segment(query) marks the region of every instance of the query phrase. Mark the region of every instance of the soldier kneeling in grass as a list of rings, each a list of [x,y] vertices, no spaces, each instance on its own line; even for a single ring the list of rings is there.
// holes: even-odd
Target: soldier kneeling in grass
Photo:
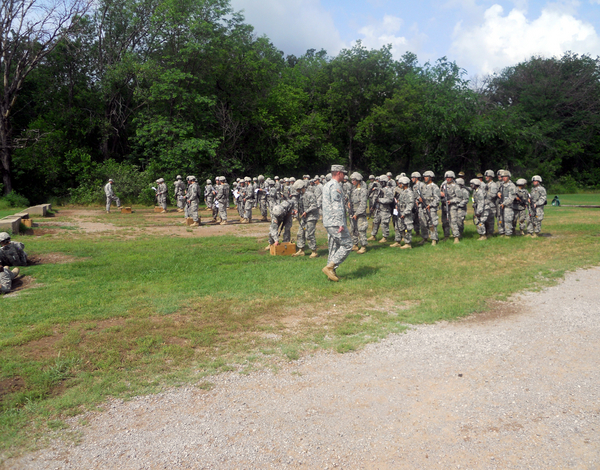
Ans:
[[[18,276],[20,271],[19,268],[15,268],[11,271],[6,265],[5,267],[0,267],[0,293],[4,294],[9,293],[12,287],[12,281]]]

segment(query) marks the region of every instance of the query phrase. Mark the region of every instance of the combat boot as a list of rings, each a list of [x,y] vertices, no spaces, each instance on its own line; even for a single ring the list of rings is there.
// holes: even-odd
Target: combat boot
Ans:
[[[201,225],[196,221],[194,222],[189,226],[192,227],[198,227]]]
[[[391,243],[390,247],[399,247],[402,245],[398,242],[396,242],[392,244]]]
[[[318,253],[315,249],[311,254],[309,258],[315,258],[319,257]]]
[[[362,246],[357,252],[357,254],[363,254],[367,252],[365,251],[367,251],[365,246]]]
[[[372,235],[366,240],[369,241],[375,241],[377,240],[375,236],[373,235]]]
[[[168,211],[163,209],[161,212],[162,213],[167,213]]]
[[[412,249],[412,247],[411,243],[407,243],[400,248],[402,249]]]
[[[266,251],[270,251],[271,245],[269,245],[263,250]]]
[[[352,250],[352,251],[356,251],[355,252],[359,250],[359,249],[358,245],[353,245]]]
[[[538,236],[538,234],[534,233],[530,236],[533,238],[537,238]]]
[[[177,212],[184,212],[184,210],[183,209],[179,209],[178,207]]]
[[[19,275],[20,271],[21,270],[17,267],[16,267],[10,271],[15,275],[15,277]]]
[[[431,242],[431,246],[435,246],[437,245],[437,241],[436,240],[432,240]]]
[[[327,276],[331,281],[338,282],[339,280],[335,272],[335,264],[331,261],[326,267],[322,268],[322,272],[326,274]]]
[[[387,240],[385,237],[380,240],[379,239],[379,243],[386,243],[387,241]]]
[[[485,235],[480,235],[479,239],[477,240],[479,241],[483,241],[487,240],[487,236]]]
[[[443,243],[444,242],[448,241],[449,237],[445,236],[443,239]]]
[[[305,251],[304,253],[303,249],[299,249],[297,252],[292,255],[292,257],[306,256],[305,255]]]
[[[248,223],[248,219],[244,218],[241,218],[240,221],[241,224],[246,224]]]
[[[454,244],[459,244],[460,242],[459,238],[457,237],[455,237],[454,240]]]
[[[264,222],[268,221],[267,216],[263,216],[261,219],[262,222]]]
[[[220,225],[227,225],[227,221],[226,220],[222,220],[220,223]]]

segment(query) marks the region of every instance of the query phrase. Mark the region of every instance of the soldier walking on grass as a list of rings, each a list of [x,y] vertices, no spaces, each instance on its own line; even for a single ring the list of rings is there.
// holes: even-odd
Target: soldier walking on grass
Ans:
[[[352,240],[346,225],[346,212],[344,204],[344,198],[343,189],[341,183],[347,172],[343,165],[332,165],[331,170],[331,180],[323,187],[323,224],[327,232],[329,249],[328,263],[322,270],[330,280],[337,282],[339,279],[336,274],[336,270],[339,266],[346,259],[352,248]]]
[[[114,200],[118,209],[122,206],[119,198],[115,196],[112,185],[115,183],[112,179],[109,179],[107,184],[104,187],[106,198],[106,213],[110,213],[111,202]]]
[[[531,195],[530,202],[533,214],[531,221],[533,232],[532,238],[536,238],[541,232],[541,227],[544,216],[544,207],[547,203],[547,193],[544,187],[541,185],[542,179],[539,175],[535,175],[532,179],[532,183],[533,187],[531,191]]]

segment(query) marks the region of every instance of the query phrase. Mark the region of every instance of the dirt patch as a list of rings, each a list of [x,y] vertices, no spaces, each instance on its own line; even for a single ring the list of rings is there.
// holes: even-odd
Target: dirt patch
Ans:
[[[15,376],[7,379],[0,380],[0,401],[2,401],[5,396],[18,392],[25,389],[25,383],[23,379],[19,376]]]
[[[28,258],[28,265],[55,264],[65,264],[75,262],[84,259],[62,253],[49,253],[41,255],[30,255]]]
[[[30,276],[20,276],[13,280],[12,285],[11,293],[20,291],[29,288],[33,287],[35,284],[35,279]]]
[[[479,324],[501,320],[507,318],[523,313],[523,309],[515,302],[506,302],[494,301],[487,304],[489,309],[484,312],[478,313],[466,317],[460,321],[464,323]]]

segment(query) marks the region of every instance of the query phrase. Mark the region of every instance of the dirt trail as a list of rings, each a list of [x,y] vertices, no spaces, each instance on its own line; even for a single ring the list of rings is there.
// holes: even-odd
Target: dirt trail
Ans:
[[[6,463],[9,469],[63,468],[67,469],[326,468],[414,468],[539,469],[559,468],[596,469],[600,467],[600,267],[569,274],[564,282],[543,292],[523,294],[499,312],[458,322],[419,326],[355,353],[343,355],[322,353],[293,362],[276,374],[261,372],[244,375],[230,373],[211,379],[215,385],[209,392],[191,386],[125,402],[111,401],[103,413],[89,413],[85,428],[77,425],[81,417],[72,418],[72,427],[82,431],[81,445],[67,445],[56,441],[51,447]]]

